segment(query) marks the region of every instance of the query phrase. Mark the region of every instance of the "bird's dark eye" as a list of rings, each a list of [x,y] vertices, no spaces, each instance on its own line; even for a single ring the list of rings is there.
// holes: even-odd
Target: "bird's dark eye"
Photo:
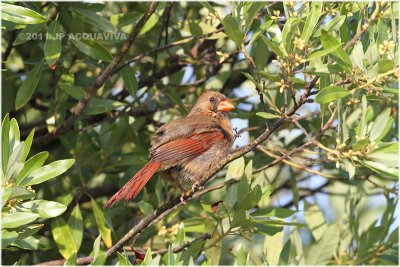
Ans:
[[[212,97],[208,100],[213,103],[214,102],[216,101],[216,98],[214,97]]]

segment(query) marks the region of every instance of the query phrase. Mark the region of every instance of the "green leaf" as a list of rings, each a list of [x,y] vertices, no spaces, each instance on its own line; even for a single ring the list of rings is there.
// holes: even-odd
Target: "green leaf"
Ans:
[[[9,181],[17,175],[18,171],[22,169],[23,167],[23,163],[21,163],[21,159],[24,151],[24,142],[18,144],[12,152],[9,159],[8,165],[6,170],[5,181]]]
[[[30,211],[39,215],[39,217],[44,218],[49,218],[56,217],[62,214],[67,208],[66,206],[60,203],[52,201],[40,200],[34,200],[26,202],[18,206],[18,210],[19,209],[23,211]]]
[[[267,3],[268,2],[252,2],[254,3],[248,2],[248,6],[244,9],[244,13],[245,27],[245,33],[246,33],[250,30],[251,26],[253,23],[254,19],[258,13]]]
[[[73,238],[71,230],[68,226],[64,219],[60,217],[56,217],[58,218],[53,219],[51,225],[51,231],[55,242],[61,255],[66,259],[69,259],[72,255],[77,253],[77,249],[74,241]]]
[[[329,21],[315,32],[314,37],[319,37],[322,33],[324,31],[328,32],[332,32],[339,29],[342,25],[346,19],[346,17],[345,15],[341,15]]]
[[[209,10],[211,13],[216,14],[216,10],[211,5],[208,1],[199,1],[199,3]]]
[[[1,207],[3,207],[6,203],[8,199],[9,199],[12,193],[12,188],[9,188],[11,187],[5,188],[3,186],[2,190],[1,199]]]
[[[281,47],[275,44],[264,35],[261,35],[261,38],[270,49],[277,55],[282,58],[284,58],[286,55],[286,51]]]
[[[394,180],[397,180],[399,175],[399,169],[388,165],[383,163],[371,161],[372,160],[362,160],[361,163],[362,164],[368,168],[379,174],[380,174],[386,178]]]
[[[339,229],[337,225],[329,225],[322,235],[321,239],[311,246],[307,254],[306,253],[305,261],[306,265],[326,265],[333,255],[335,253],[337,245],[339,241],[340,235]]]
[[[268,265],[273,266],[279,265],[278,264],[281,252],[283,248],[284,235],[284,231],[279,231],[281,232],[278,232],[273,235],[266,235],[264,241],[264,248]]]
[[[83,98],[85,94],[85,93],[84,89],[78,86],[75,86],[71,84],[63,83],[59,83],[58,85],[57,83],[57,87],[67,94],[74,98],[74,99],[79,100]]]
[[[39,239],[32,237],[34,236],[30,236],[26,238],[21,240],[17,240],[11,245],[18,247],[22,249],[29,250],[38,250],[40,245],[40,243]]]
[[[108,20],[92,11],[91,11],[86,8],[76,7],[72,5],[68,8],[78,14],[84,17],[84,20],[98,29],[104,32],[116,32],[117,30],[113,24]]]
[[[20,226],[25,225],[35,220],[39,217],[38,214],[33,213],[29,212],[16,212],[12,213],[5,214],[1,217],[2,221],[2,228],[16,228]]]
[[[294,50],[293,49],[293,40],[298,31],[298,25],[300,21],[298,18],[289,18],[286,22],[282,32],[282,39],[284,47],[286,51],[286,52]]]
[[[370,131],[370,140],[373,141],[379,141],[378,139],[382,134],[385,130],[387,124],[388,124],[390,116],[391,108],[387,108],[377,116],[374,122]]]
[[[238,21],[234,17],[230,15],[226,15],[223,20],[222,23],[224,26],[225,32],[232,41],[234,41],[238,48],[242,48],[241,47],[243,40],[244,37],[242,32]]]
[[[342,87],[334,86],[329,86],[331,87],[326,87],[319,91],[318,93],[315,97],[314,101],[320,103],[321,105],[323,104],[327,104],[338,99],[340,99],[351,94],[351,92]]]
[[[117,252],[118,260],[118,265],[121,266],[132,266],[132,265],[129,260],[128,258],[121,254],[122,253]]]
[[[33,129],[28,136],[25,141],[24,146],[24,152],[21,159],[21,162],[25,162],[26,158],[28,155],[30,151],[30,150],[33,140],[35,129]]]
[[[306,60],[309,61],[316,58],[319,58],[332,53],[334,52],[341,47],[341,44],[337,44],[339,45],[329,47],[328,49],[325,49],[314,52],[308,56]]]
[[[41,229],[44,225],[45,224],[32,224],[30,225],[26,225],[18,228],[17,232],[18,234],[18,238],[16,239],[20,240],[25,239],[33,235]]]
[[[104,251],[102,251],[100,246],[101,242],[101,235],[99,235],[96,239],[93,245],[93,261],[90,265],[94,266],[99,265],[104,265],[105,261],[106,261],[107,257]]]
[[[81,212],[79,206],[79,204],[77,204],[71,213],[71,214],[68,220],[68,225],[72,233],[72,235],[77,249],[78,251],[81,246],[81,245],[83,237],[83,229],[84,231],[83,224],[83,220]]]
[[[344,70],[350,74],[352,73],[352,64],[349,55],[344,51],[343,47],[339,46],[335,52],[331,54],[331,56]],[[321,42],[324,48],[325,49],[329,49],[333,46],[337,46],[341,44],[340,43],[337,39],[327,32],[326,31],[322,31],[321,38]]]
[[[133,70],[130,66],[127,66],[121,70],[120,71],[121,76],[130,94],[135,97],[136,93],[138,89],[138,83],[135,76],[135,72]]]
[[[44,47],[44,52],[46,60],[49,66],[51,67],[56,63],[59,58],[61,54],[61,45],[62,41],[61,32],[61,24],[56,20],[54,20],[50,25],[47,32],[46,39]]]
[[[38,24],[42,23],[47,22],[47,19],[40,14],[30,9],[15,5],[5,3],[1,3],[1,16],[2,20],[4,20],[12,22],[18,24]]]
[[[163,13],[166,5],[166,2],[162,2],[158,4],[158,5],[155,12],[153,13],[144,25],[138,34],[138,36],[142,36],[143,35],[153,28],[155,26],[162,16]]]
[[[13,231],[9,231],[2,229],[1,234],[1,245],[3,249],[10,245],[12,243],[16,240],[18,236],[17,232]]]
[[[306,44],[312,35],[312,33],[319,20],[320,16],[322,10],[323,2],[312,2],[311,5],[311,9],[308,15],[304,26],[302,32],[301,38],[305,44]]]
[[[240,179],[243,175],[244,172],[245,162],[243,157],[241,157],[233,161],[229,164],[225,180],[227,181],[232,179],[236,180],[240,180]]]
[[[304,218],[308,225],[315,240],[317,240],[317,241],[321,238],[328,228],[326,222],[322,213],[317,205],[311,205],[307,202],[305,202],[305,207]]]
[[[45,151],[37,154],[31,157],[29,160],[25,162],[24,166],[19,173],[15,181],[15,184],[18,185],[32,172],[37,169],[43,166],[43,165],[49,154],[49,153]]]
[[[84,115],[94,115],[104,113],[125,105],[124,103],[118,101],[110,100],[112,99],[96,98],[92,98],[88,103],[85,108],[83,112]]]
[[[141,264],[141,266],[151,266],[152,260],[152,255],[151,250],[152,249],[148,248],[143,261]]]
[[[51,163],[33,171],[29,176],[22,180],[20,184],[24,186],[39,184],[43,182],[53,178],[65,172],[74,164],[75,160],[73,159],[68,159],[66,160],[59,160]]]
[[[108,62],[112,60],[113,58],[109,51],[104,47],[97,42],[92,40],[86,40],[70,39],[73,44],[83,53],[95,59],[104,61]]]
[[[98,205],[94,199],[91,199],[91,202],[95,217],[96,223],[97,225],[102,238],[107,248],[110,248],[112,245],[111,231],[109,227],[107,226],[105,217],[103,211]]]
[[[35,196],[35,193],[32,192],[28,190],[24,187],[16,186],[12,186],[14,187],[11,187],[12,192],[10,197],[8,198],[13,199],[23,200],[26,199],[30,199]]]
[[[47,23],[42,23],[40,24],[35,24],[27,25],[18,35],[13,44],[15,46],[22,44],[32,39],[33,36],[35,36],[45,28],[46,24]]]
[[[367,114],[367,109],[368,104],[367,99],[365,95],[364,94],[361,101],[362,107],[362,111],[361,118],[360,122],[357,127],[357,134],[359,137],[359,139],[363,139],[365,137],[367,130],[366,124],[367,122],[367,118],[366,120]]]
[[[291,248],[291,243],[290,239],[288,239],[283,248],[280,254],[279,260],[277,265],[288,265],[290,252]]]
[[[149,214],[154,210],[152,205],[151,204],[146,202],[142,200],[143,201],[140,201],[138,205],[139,209],[143,214],[147,216]]]
[[[2,168],[4,174],[6,171],[9,159],[10,142],[9,137],[10,125],[10,121],[9,114],[7,113],[3,120],[2,125],[1,133],[2,147]]]
[[[74,253],[72,254],[71,254],[69,258],[64,262],[64,266],[76,266],[76,263],[77,255],[78,254]]]
[[[276,207],[269,207],[267,208],[259,209],[255,211],[250,213],[251,217],[258,216],[271,217],[286,218],[291,216],[297,212],[297,211],[292,210],[284,208]]]
[[[266,119],[271,119],[282,118],[278,115],[264,112],[257,112],[256,115]]]
[[[17,110],[19,109],[29,102],[33,94],[33,93],[37,86],[42,73],[42,69],[44,62],[43,60],[35,66],[27,76],[26,80],[24,80],[18,90],[15,101],[15,107]]]

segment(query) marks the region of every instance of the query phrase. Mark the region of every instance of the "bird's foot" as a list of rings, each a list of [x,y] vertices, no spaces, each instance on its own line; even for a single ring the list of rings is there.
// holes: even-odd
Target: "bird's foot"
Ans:
[[[184,193],[182,193],[180,197],[180,202],[184,205],[188,204],[187,203],[185,199],[186,194]]]
[[[195,192],[196,190],[200,190],[204,188],[204,186],[200,185],[201,180],[199,179],[200,180],[196,180],[193,184],[191,188],[192,192]]]

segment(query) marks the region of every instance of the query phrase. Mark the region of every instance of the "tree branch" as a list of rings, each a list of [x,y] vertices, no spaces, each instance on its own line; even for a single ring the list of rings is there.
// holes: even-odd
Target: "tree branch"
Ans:
[[[319,80],[319,76],[315,76],[314,79],[305,86],[305,90],[298,103],[297,103],[290,109],[286,112],[285,117],[280,119],[273,124],[270,128],[265,130],[261,135],[256,138],[249,144],[237,150],[229,155],[211,170],[204,175],[204,179],[200,182],[200,187],[213,180],[213,176],[221,170],[230,162],[242,156],[256,148],[257,146],[265,141],[288,120],[286,118],[291,116],[303,105],[309,101],[309,97],[312,89]],[[182,205],[180,198],[176,198],[160,207],[155,210],[140,221],[127,233],[112,247],[106,252],[108,258],[122,247],[124,243],[136,237],[150,226],[163,219],[168,214]],[[190,192],[184,199],[187,201],[194,199],[202,195],[197,188],[194,192]],[[94,259],[91,257],[77,258],[77,264],[89,264]],[[351,44],[345,46],[346,49],[355,43],[362,36],[357,34],[349,43]],[[313,190],[311,190],[316,192],[328,184],[328,182]],[[329,120],[325,125],[329,122],[329,126],[333,122]],[[206,188],[203,193],[210,192]],[[364,25],[362,26],[368,28],[370,25]],[[222,183],[221,188],[226,185]],[[307,196],[300,196],[301,199]],[[285,207],[291,204],[289,203],[285,205]],[[95,82],[94,87],[98,84]],[[371,16],[370,22],[373,17]]]
[[[117,54],[110,63],[91,85],[89,87],[86,91],[84,97],[81,99],[79,101],[72,110],[72,114],[66,119],[62,126],[57,128],[51,132],[43,136],[34,139],[33,143],[35,144],[47,142],[57,137],[67,129],[71,127],[82,112],[89,101],[99,88],[101,88],[109,77],[111,76],[113,72],[118,66],[123,57],[128,51],[128,50],[132,45],[141,30],[147,21],[154,12],[159,2],[152,2],[147,10],[132,30],[132,31],[127,40]]]

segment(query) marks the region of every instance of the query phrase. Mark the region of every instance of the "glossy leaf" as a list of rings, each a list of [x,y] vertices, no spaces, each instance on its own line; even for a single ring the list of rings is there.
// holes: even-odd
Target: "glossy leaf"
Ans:
[[[45,151],[46,152],[41,152],[33,156],[29,159],[25,163],[23,167],[19,173],[15,181],[15,184],[18,185],[26,178],[27,178],[30,173],[39,168],[42,167],[45,161],[48,157],[49,153]]]
[[[319,58],[325,56],[334,52],[341,47],[341,44],[337,44],[339,45],[329,47],[328,49],[325,49],[314,52],[307,57],[307,61],[317,58]]]
[[[230,15],[226,15],[223,20],[222,22],[225,28],[225,32],[232,41],[234,41],[238,48],[240,48],[244,37],[242,32],[240,28],[239,22],[234,17]]]
[[[18,209],[25,211],[30,211],[38,214],[40,218],[49,218],[56,217],[62,214],[67,208],[66,206],[60,203],[52,201],[40,200],[33,200],[24,203],[19,206]]]
[[[258,13],[267,3],[268,2],[263,2],[259,1],[261,2],[249,2],[248,4],[248,8],[245,8],[244,11],[244,18],[246,27],[245,28],[245,33],[247,33],[250,29],[252,25],[254,19]]]
[[[261,35],[261,38],[270,49],[277,55],[282,58],[284,58],[286,54],[286,51],[281,47],[275,44],[265,36],[263,35]]]
[[[24,146],[24,152],[21,159],[21,162],[25,162],[26,158],[28,155],[30,151],[30,150],[33,140],[35,129],[33,129],[28,136],[25,141]]]
[[[297,18],[289,18],[286,22],[282,32],[282,39],[284,47],[286,51],[286,52],[294,50],[293,49],[293,40],[298,30],[298,25],[300,22],[301,21]]]
[[[273,235],[266,235],[264,241],[264,245],[265,253],[268,264],[269,265],[274,266],[278,265],[280,255],[283,248],[284,235],[284,231],[279,231],[281,232],[278,232]]]
[[[75,12],[84,17],[84,20],[98,29],[105,32],[114,32],[117,30],[113,24],[108,20],[102,16],[99,15],[85,8],[78,7],[74,6],[70,6],[70,9],[74,12]]]
[[[16,228],[20,226],[25,225],[35,220],[39,217],[38,214],[33,213],[29,212],[16,212],[12,213],[9,213],[5,214],[1,217],[2,221],[2,227],[6,229],[11,228]]]
[[[166,2],[160,2],[157,7],[155,12],[151,15],[147,22],[144,24],[142,28],[138,34],[138,36],[142,36],[153,28],[161,18],[165,8],[166,4]]]
[[[30,9],[15,5],[5,3],[1,3],[1,16],[2,20],[10,21],[17,24],[40,24],[46,22],[47,20],[45,17],[38,13]]]
[[[68,225],[71,231],[76,247],[78,251],[81,246],[83,235],[84,228],[83,227],[83,218],[80,210],[79,205],[76,205],[71,214],[68,220]]]
[[[131,95],[134,96],[136,95],[138,88],[138,83],[135,76],[135,72],[133,70],[130,66],[128,66],[119,71],[123,79],[124,83],[128,90]]]
[[[323,2],[312,2],[311,5],[311,9],[306,19],[304,27],[302,31],[301,38],[304,43],[307,43],[311,36],[313,31],[319,20],[320,16],[322,10]]]
[[[29,176],[22,180],[20,184],[26,186],[32,185],[39,184],[55,177],[56,177],[65,172],[74,164],[75,160],[73,159],[69,159],[65,160],[61,160],[55,161],[31,172]]]
[[[77,249],[74,241],[73,238],[71,230],[63,218],[59,217],[56,218],[52,220],[51,229],[52,234],[55,242],[61,255],[66,259],[69,259],[72,255],[77,253]]]
[[[26,78],[22,83],[18,90],[17,95],[15,101],[15,107],[17,110],[24,106],[28,103],[32,96],[37,86],[42,73],[42,69],[43,67],[44,61],[42,60],[30,71]]]
[[[320,91],[319,91],[314,100],[318,103],[323,104],[327,104],[338,99],[340,99],[351,94],[351,92],[342,87],[335,86],[331,86],[325,88]]]
[[[9,113],[8,115],[7,113],[2,122],[1,136],[2,144],[2,165],[3,173],[5,173],[8,163],[9,158],[10,144],[9,138],[10,122]]]
[[[6,248],[8,246],[16,240],[18,236],[17,232],[13,231],[8,231],[3,229],[1,232],[1,244],[2,248]]]
[[[61,24],[56,20],[54,20],[50,25],[48,28],[46,37],[47,36],[44,47],[44,52],[47,63],[51,68],[58,60],[61,54],[61,45],[62,41],[61,34]]]
[[[240,157],[229,164],[228,169],[225,180],[227,181],[231,179],[238,180],[243,176],[245,164],[244,159],[243,157]]]
[[[56,86],[59,88],[67,94],[74,98],[74,99],[79,100],[83,98],[85,94],[85,92],[83,88],[69,84],[65,83],[60,83]]]
[[[304,213],[304,217],[309,227],[314,238],[318,241],[323,235],[326,231],[327,230],[327,226],[326,222],[322,213],[317,205],[311,205],[306,202],[306,209]]]
[[[16,39],[13,44],[15,46],[19,45],[31,40],[33,36],[34,36],[40,32],[44,29],[46,25],[45,23],[40,23],[42,24],[35,24],[27,25],[18,35]]]
[[[377,116],[374,122],[370,131],[370,140],[373,141],[379,141],[378,138],[383,135],[382,134],[385,130],[387,124],[388,124],[390,116],[391,109],[389,108],[387,108]]]
[[[279,115],[263,112],[257,112],[256,115],[266,119],[273,119],[280,118],[280,116]]]
[[[335,252],[337,245],[339,241],[340,235],[339,229],[337,225],[329,225],[319,241],[311,246],[306,256],[305,261],[306,265],[325,265],[330,259]]]
[[[109,248],[112,246],[111,231],[109,227],[107,225],[105,217],[103,211],[99,206],[94,199],[91,199],[91,202],[93,210],[95,217],[96,223],[98,227],[102,239],[107,247]]]
[[[327,32],[326,31],[322,31],[321,37],[321,41],[324,48],[325,49],[329,49],[334,46],[339,46],[334,53],[331,54],[331,56],[335,61],[339,63],[339,64],[347,73],[351,74],[352,72],[352,64],[350,59],[348,55],[340,45],[340,43],[337,39]]]
[[[113,58],[109,51],[104,47],[97,42],[92,40],[85,40],[71,39],[71,42],[83,53],[95,59],[104,61],[108,62],[112,60]]]
[[[126,105],[124,103],[117,101],[112,100],[110,99],[96,98],[92,98],[86,106],[83,112],[83,114],[88,115],[94,115],[104,113],[115,109],[124,105]]]

